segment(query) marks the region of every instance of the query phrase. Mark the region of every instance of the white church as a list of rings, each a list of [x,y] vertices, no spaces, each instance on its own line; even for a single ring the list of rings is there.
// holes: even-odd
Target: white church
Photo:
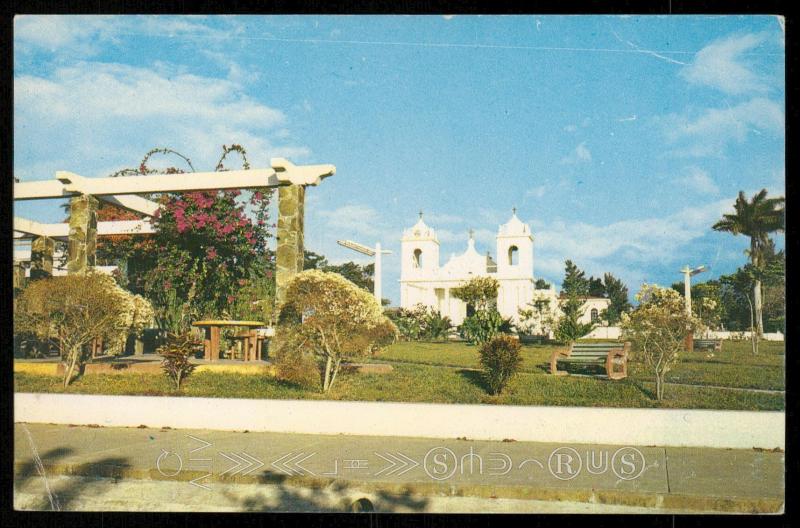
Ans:
[[[519,309],[528,309],[534,301],[549,301],[548,305],[555,308],[558,317],[559,297],[553,286],[545,290],[535,290],[533,244],[534,238],[529,225],[522,222],[514,212],[508,222],[499,226],[496,238],[496,261],[487,250],[483,255],[476,249],[475,241],[470,231],[466,251],[460,255],[452,255],[444,265],[440,265],[440,246],[435,230],[424,223],[422,212],[417,223],[404,231],[401,241],[401,269],[400,284],[402,308],[411,308],[418,304],[426,305],[450,318],[454,325],[460,325],[467,315],[467,305],[450,294],[451,289],[459,286],[476,276],[493,276],[499,283],[497,307],[501,315],[519,322]],[[602,298],[587,298],[583,306],[582,322],[597,321],[602,310],[608,307],[610,300]]]

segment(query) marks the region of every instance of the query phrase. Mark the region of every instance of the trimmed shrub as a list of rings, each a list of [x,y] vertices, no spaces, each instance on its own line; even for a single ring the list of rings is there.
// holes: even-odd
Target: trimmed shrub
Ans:
[[[276,375],[278,379],[307,388],[318,387],[321,382],[321,372],[319,364],[312,354],[307,351],[304,342],[306,338],[300,333],[291,328],[286,328],[278,333],[273,339],[270,348],[271,353],[276,369]]]
[[[189,332],[178,334],[168,334],[167,343],[158,348],[156,352],[164,357],[161,366],[165,375],[174,382],[179,391],[182,381],[186,379],[194,370],[196,366],[188,361],[200,348],[200,342]]]
[[[520,351],[521,346],[518,340],[506,335],[501,335],[483,344],[480,349],[480,363],[483,368],[484,378],[489,389],[492,394],[499,394],[518,370],[522,362]]]
[[[313,270],[307,270],[294,276],[287,286],[285,303],[281,306],[276,333],[287,332],[296,333],[297,337],[286,337],[296,342],[299,350],[315,357],[324,365],[322,380],[322,392],[327,392],[334,383],[342,360],[370,355],[387,340],[394,326],[382,313],[382,308],[373,296],[338,274]]]
[[[87,347],[93,339],[100,338],[110,343],[123,342],[135,322],[137,306],[133,295],[119,287],[110,275],[95,272],[47,278],[32,282],[15,301],[15,335],[34,334],[38,339],[58,346],[65,366],[64,387],[67,387],[88,357]],[[146,309],[142,303],[142,319],[146,319]]]

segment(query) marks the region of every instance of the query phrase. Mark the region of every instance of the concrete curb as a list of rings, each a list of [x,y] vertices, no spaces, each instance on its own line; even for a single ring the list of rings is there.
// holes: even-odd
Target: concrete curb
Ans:
[[[15,393],[13,418],[18,422],[135,427],[139,426],[196,429],[210,428],[227,431],[262,431],[313,434],[342,434],[376,436],[493,440],[513,439],[518,441],[649,446],[785,449],[785,413],[773,411],[737,411],[516,406],[299,400],[271,400],[175,397],[86,395],[36,393]]]

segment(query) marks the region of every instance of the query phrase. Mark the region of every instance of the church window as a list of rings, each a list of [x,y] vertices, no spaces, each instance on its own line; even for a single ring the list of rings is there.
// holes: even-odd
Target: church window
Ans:
[[[422,250],[420,249],[415,249],[414,253],[413,254],[413,267],[416,268],[421,268],[423,264],[422,257]]]
[[[510,266],[514,266],[518,265],[519,261],[519,252],[517,246],[512,245],[508,251],[508,263]]]
[[[591,317],[591,321],[594,322],[598,321],[599,317],[598,310],[595,308],[593,308],[590,313]]]

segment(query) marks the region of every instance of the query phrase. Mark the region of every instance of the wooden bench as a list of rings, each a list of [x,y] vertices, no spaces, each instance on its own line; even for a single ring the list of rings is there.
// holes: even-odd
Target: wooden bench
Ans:
[[[696,349],[712,349],[715,351],[721,351],[722,345],[722,339],[693,339],[693,347]]]
[[[555,350],[551,357],[550,365],[551,375],[567,375],[567,371],[558,371],[557,366],[558,361],[573,363],[590,364],[604,364],[609,379],[616,380],[627,377],[627,364],[630,347],[630,342],[621,343],[613,342],[606,342],[602,343],[573,343],[568,351],[559,349]],[[614,363],[621,365],[621,371],[614,371]]]

